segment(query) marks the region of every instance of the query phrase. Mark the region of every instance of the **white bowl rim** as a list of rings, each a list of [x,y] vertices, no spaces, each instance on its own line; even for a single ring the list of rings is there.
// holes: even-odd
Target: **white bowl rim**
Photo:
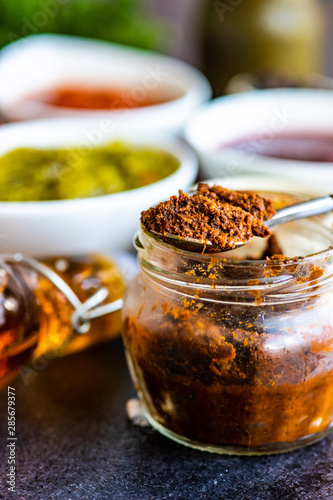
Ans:
[[[162,61],[176,68],[191,77],[191,85],[184,86],[183,81],[178,81],[177,84],[182,92],[182,95],[166,102],[143,107],[126,109],[132,116],[139,116],[144,113],[160,113],[164,110],[168,111],[172,111],[173,107],[181,105],[187,106],[194,101],[200,103],[211,98],[212,92],[211,86],[207,78],[196,68],[185,62],[167,55],[152,51],[87,37],[81,37],[73,35],[53,34],[42,33],[28,36],[13,42],[4,47],[0,52],[0,72],[3,61],[5,63],[10,58],[12,53],[15,54],[21,43],[28,50],[30,47],[47,42],[55,44],[59,50],[63,50],[60,44],[67,43],[71,44],[81,50],[86,46],[96,47],[100,46],[109,51],[108,57],[114,52],[131,54],[135,57],[139,55],[141,57],[148,60],[150,58],[156,61]],[[71,108],[64,109],[73,117],[78,117],[82,116],[91,117],[98,116],[102,118],[107,117],[111,115],[116,118],[122,114],[125,110],[90,110]],[[61,118],[64,114],[64,110],[56,106],[44,104],[42,106],[44,110],[54,114],[54,119]],[[5,100],[1,98],[0,92],[0,105],[4,113],[8,113]],[[27,95],[31,95],[29,91]]]
[[[209,184],[210,185],[217,184],[231,190],[236,190],[262,191],[292,194],[296,194],[312,196],[323,196],[327,194],[327,190],[322,186],[312,183],[308,178],[300,179],[295,178],[291,179],[282,175],[257,173],[246,173],[236,176],[230,176],[226,177],[220,176],[211,178],[201,181]]]
[[[266,89],[252,90],[240,93],[223,96],[214,99],[209,102],[202,105],[192,113],[184,128],[184,136],[187,142],[197,151],[199,155],[203,155],[209,160],[217,160],[221,159],[227,155],[230,161],[239,161],[244,169],[247,154],[241,151],[228,149],[214,150],[206,149],[199,145],[194,138],[195,133],[200,130],[200,124],[203,118],[209,116],[210,112],[220,109],[223,114],[223,108],[233,102],[241,103],[242,101],[249,102],[254,102],[259,99],[262,100],[261,104],[273,98],[279,98],[291,101],[297,100],[305,103],[309,100],[316,100],[322,105],[328,106],[327,101],[331,101],[333,110],[333,90],[319,89],[293,88],[280,88],[278,89]],[[293,168],[301,168],[305,163],[310,167],[315,167],[323,171],[332,168],[333,162],[319,162],[296,160],[289,160],[263,156],[259,155],[255,155],[255,163],[248,168],[253,171],[261,172],[264,164],[267,169],[267,165],[274,167],[284,168],[288,167]],[[333,130],[333,112],[332,114],[332,132]]]

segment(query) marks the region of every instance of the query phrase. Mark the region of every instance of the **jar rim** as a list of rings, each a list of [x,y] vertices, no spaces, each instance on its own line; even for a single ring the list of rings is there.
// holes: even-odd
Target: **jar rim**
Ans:
[[[141,269],[149,279],[164,287],[166,291],[191,295],[195,295],[197,291],[206,296],[206,300],[218,300],[232,302],[236,296],[238,301],[249,301],[256,305],[263,296],[267,302],[274,303],[304,300],[333,288],[333,232],[318,217],[311,220],[307,218],[306,229],[315,230],[328,238],[332,244],[320,251],[304,256],[295,257],[285,260],[241,260],[229,259],[211,254],[200,254],[178,249],[147,233],[141,227],[135,238],[135,245],[138,251],[138,259]],[[249,300],[249,293],[253,295]]]
[[[301,262],[306,262],[311,263],[312,260],[316,260],[321,257],[325,258],[331,255],[333,256],[333,230],[323,224],[318,217],[313,217],[311,221],[308,218],[308,224],[316,226],[332,240],[332,244],[325,249],[302,256],[290,257],[285,260],[273,259],[229,259],[225,257],[222,257],[223,253],[218,254],[208,253],[203,253],[201,254],[178,248],[169,243],[165,242],[156,236],[148,233],[144,229],[141,224],[139,230],[135,233],[133,241],[134,246],[138,252],[143,251],[145,247],[143,242],[148,241],[154,242],[155,247],[171,253],[172,254],[181,254],[188,257],[205,262],[211,261],[213,259],[227,265],[238,266],[267,266],[268,262],[271,268],[274,263],[280,267],[288,266]]]

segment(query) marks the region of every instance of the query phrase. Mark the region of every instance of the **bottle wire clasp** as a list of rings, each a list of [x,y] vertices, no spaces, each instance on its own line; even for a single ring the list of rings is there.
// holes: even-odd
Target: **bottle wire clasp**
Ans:
[[[99,290],[83,303],[70,287],[56,272],[46,265],[34,258],[26,256],[20,253],[14,254],[0,254],[0,260],[7,263],[20,264],[34,269],[41,275],[48,279],[57,289],[63,293],[74,309],[71,320],[74,330],[78,333],[83,334],[88,332],[90,328],[91,320],[107,315],[120,310],[123,305],[123,299],[118,299],[109,303],[103,304],[110,292],[104,287]]]

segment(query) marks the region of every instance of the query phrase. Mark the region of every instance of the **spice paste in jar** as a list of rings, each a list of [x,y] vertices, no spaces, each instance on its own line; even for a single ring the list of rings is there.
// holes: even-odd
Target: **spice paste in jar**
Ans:
[[[131,370],[151,422],[170,437],[202,449],[210,447],[215,451],[220,448],[232,453],[269,453],[294,449],[323,437],[333,425],[333,360],[332,289],[329,285],[333,266],[333,250],[329,248],[323,254],[292,258],[283,255],[283,244],[275,238],[267,245],[261,261],[233,261],[214,256],[172,250],[171,245],[154,244],[152,239],[139,246],[139,261],[143,271],[128,290],[123,312],[124,328],[123,333]],[[219,189],[209,190],[210,195]]]

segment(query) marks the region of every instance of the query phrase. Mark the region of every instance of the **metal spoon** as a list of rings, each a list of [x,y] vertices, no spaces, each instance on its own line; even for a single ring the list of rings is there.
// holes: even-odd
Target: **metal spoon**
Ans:
[[[275,215],[269,220],[264,222],[268,229],[277,225],[282,224],[303,218],[324,214],[333,211],[333,195],[329,195],[327,196],[313,199],[303,202],[285,207],[276,211]],[[218,253],[238,248],[249,242],[250,241],[236,241],[234,247],[227,246],[222,249],[215,244],[209,241],[204,241],[197,239],[188,238],[170,234],[162,234],[151,231],[150,234],[180,249],[190,251],[196,253]]]

